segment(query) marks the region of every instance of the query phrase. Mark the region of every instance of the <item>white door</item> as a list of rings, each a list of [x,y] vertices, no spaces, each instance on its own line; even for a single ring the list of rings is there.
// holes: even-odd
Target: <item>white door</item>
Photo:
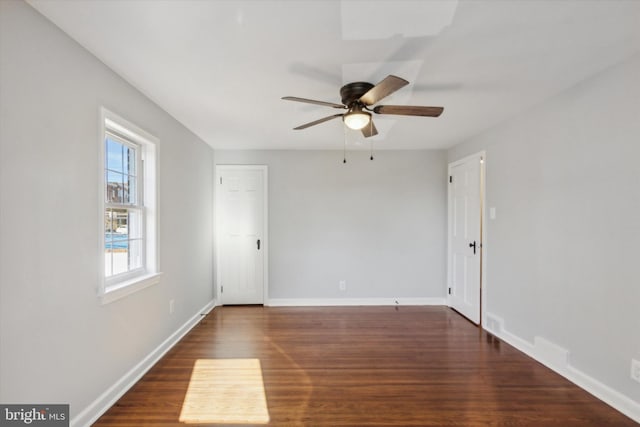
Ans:
[[[449,204],[448,221],[449,225],[448,286],[448,300],[450,306],[476,324],[480,323],[481,297],[482,215],[482,197],[483,193],[482,168],[483,158],[481,153],[466,158],[449,165],[449,190],[448,194]]]
[[[267,170],[266,166],[226,166],[216,166],[217,193],[216,201],[217,223],[216,231],[218,242],[217,248],[218,294],[222,304],[263,304],[266,285],[266,196]]]

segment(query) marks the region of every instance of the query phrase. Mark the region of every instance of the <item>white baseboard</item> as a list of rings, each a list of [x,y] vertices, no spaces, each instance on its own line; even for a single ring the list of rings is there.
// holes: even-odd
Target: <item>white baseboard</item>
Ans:
[[[569,352],[566,348],[561,347],[556,344],[541,337],[537,336],[534,339],[534,346],[538,359],[546,366],[551,366],[556,367],[559,369],[565,368],[569,366]]]
[[[626,396],[593,378],[570,365],[568,365],[564,373],[558,372],[572,382],[635,421],[640,423],[640,403]]]
[[[271,306],[388,306],[411,305],[446,305],[446,298],[307,298],[303,299],[287,298],[282,299],[276,298],[268,300],[264,305]]]
[[[503,319],[487,312],[486,316],[485,329],[489,332],[536,360],[604,402],[640,424],[640,403],[615,390],[583,372],[570,364],[570,351],[540,336],[535,336],[533,344],[509,332],[505,328]]]
[[[72,419],[70,421],[70,427],[90,426],[92,424],[114,404],[156,363],[178,342],[195,326],[199,323],[202,318],[216,306],[216,301],[213,300],[208,303],[176,331],[163,342],[93,402]]]

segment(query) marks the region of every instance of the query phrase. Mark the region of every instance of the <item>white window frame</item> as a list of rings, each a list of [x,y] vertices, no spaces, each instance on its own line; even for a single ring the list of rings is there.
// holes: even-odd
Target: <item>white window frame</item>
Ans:
[[[160,281],[158,233],[158,146],[159,140],[155,137],[142,129],[105,108],[100,108],[100,151],[99,166],[100,177],[99,181],[100,213],[100,275],[101,279],[99,284],[98,295],[103,304],[110,303],[140,290],[156,284]],[[108,136],[115,135],[117,142],[132,146],[136,149],[138,166],[136,172],[138,176],[139,186],[143,188],[144,194],[137,188],[140,204],[130,206],[141,211],[144,243],[142,262],[142,267],[128,272],[112,276],[107,278],[105,274],[105,223],[104,218],[106,209],[114,206],[106,202],[105,191],[106,187],[105,164],[106,140]]]

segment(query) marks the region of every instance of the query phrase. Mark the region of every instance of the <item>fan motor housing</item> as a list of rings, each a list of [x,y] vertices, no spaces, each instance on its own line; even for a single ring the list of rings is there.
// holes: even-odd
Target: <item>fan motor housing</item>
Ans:
[[[340,93],[343,105],[349,106],[372,88],[375,86],[371,83],[365,82],[354,82],[345,85],[340,89]]]

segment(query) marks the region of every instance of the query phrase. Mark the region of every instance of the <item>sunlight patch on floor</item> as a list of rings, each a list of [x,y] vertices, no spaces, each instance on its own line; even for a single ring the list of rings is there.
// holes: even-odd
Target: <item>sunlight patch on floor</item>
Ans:
[[[189,424],[204,423],[210,423],[267,424],[270,419],[268,410],[260,360],[256,359],[200,359],[195,362],[187,392],[185,396],[179,421]]]

